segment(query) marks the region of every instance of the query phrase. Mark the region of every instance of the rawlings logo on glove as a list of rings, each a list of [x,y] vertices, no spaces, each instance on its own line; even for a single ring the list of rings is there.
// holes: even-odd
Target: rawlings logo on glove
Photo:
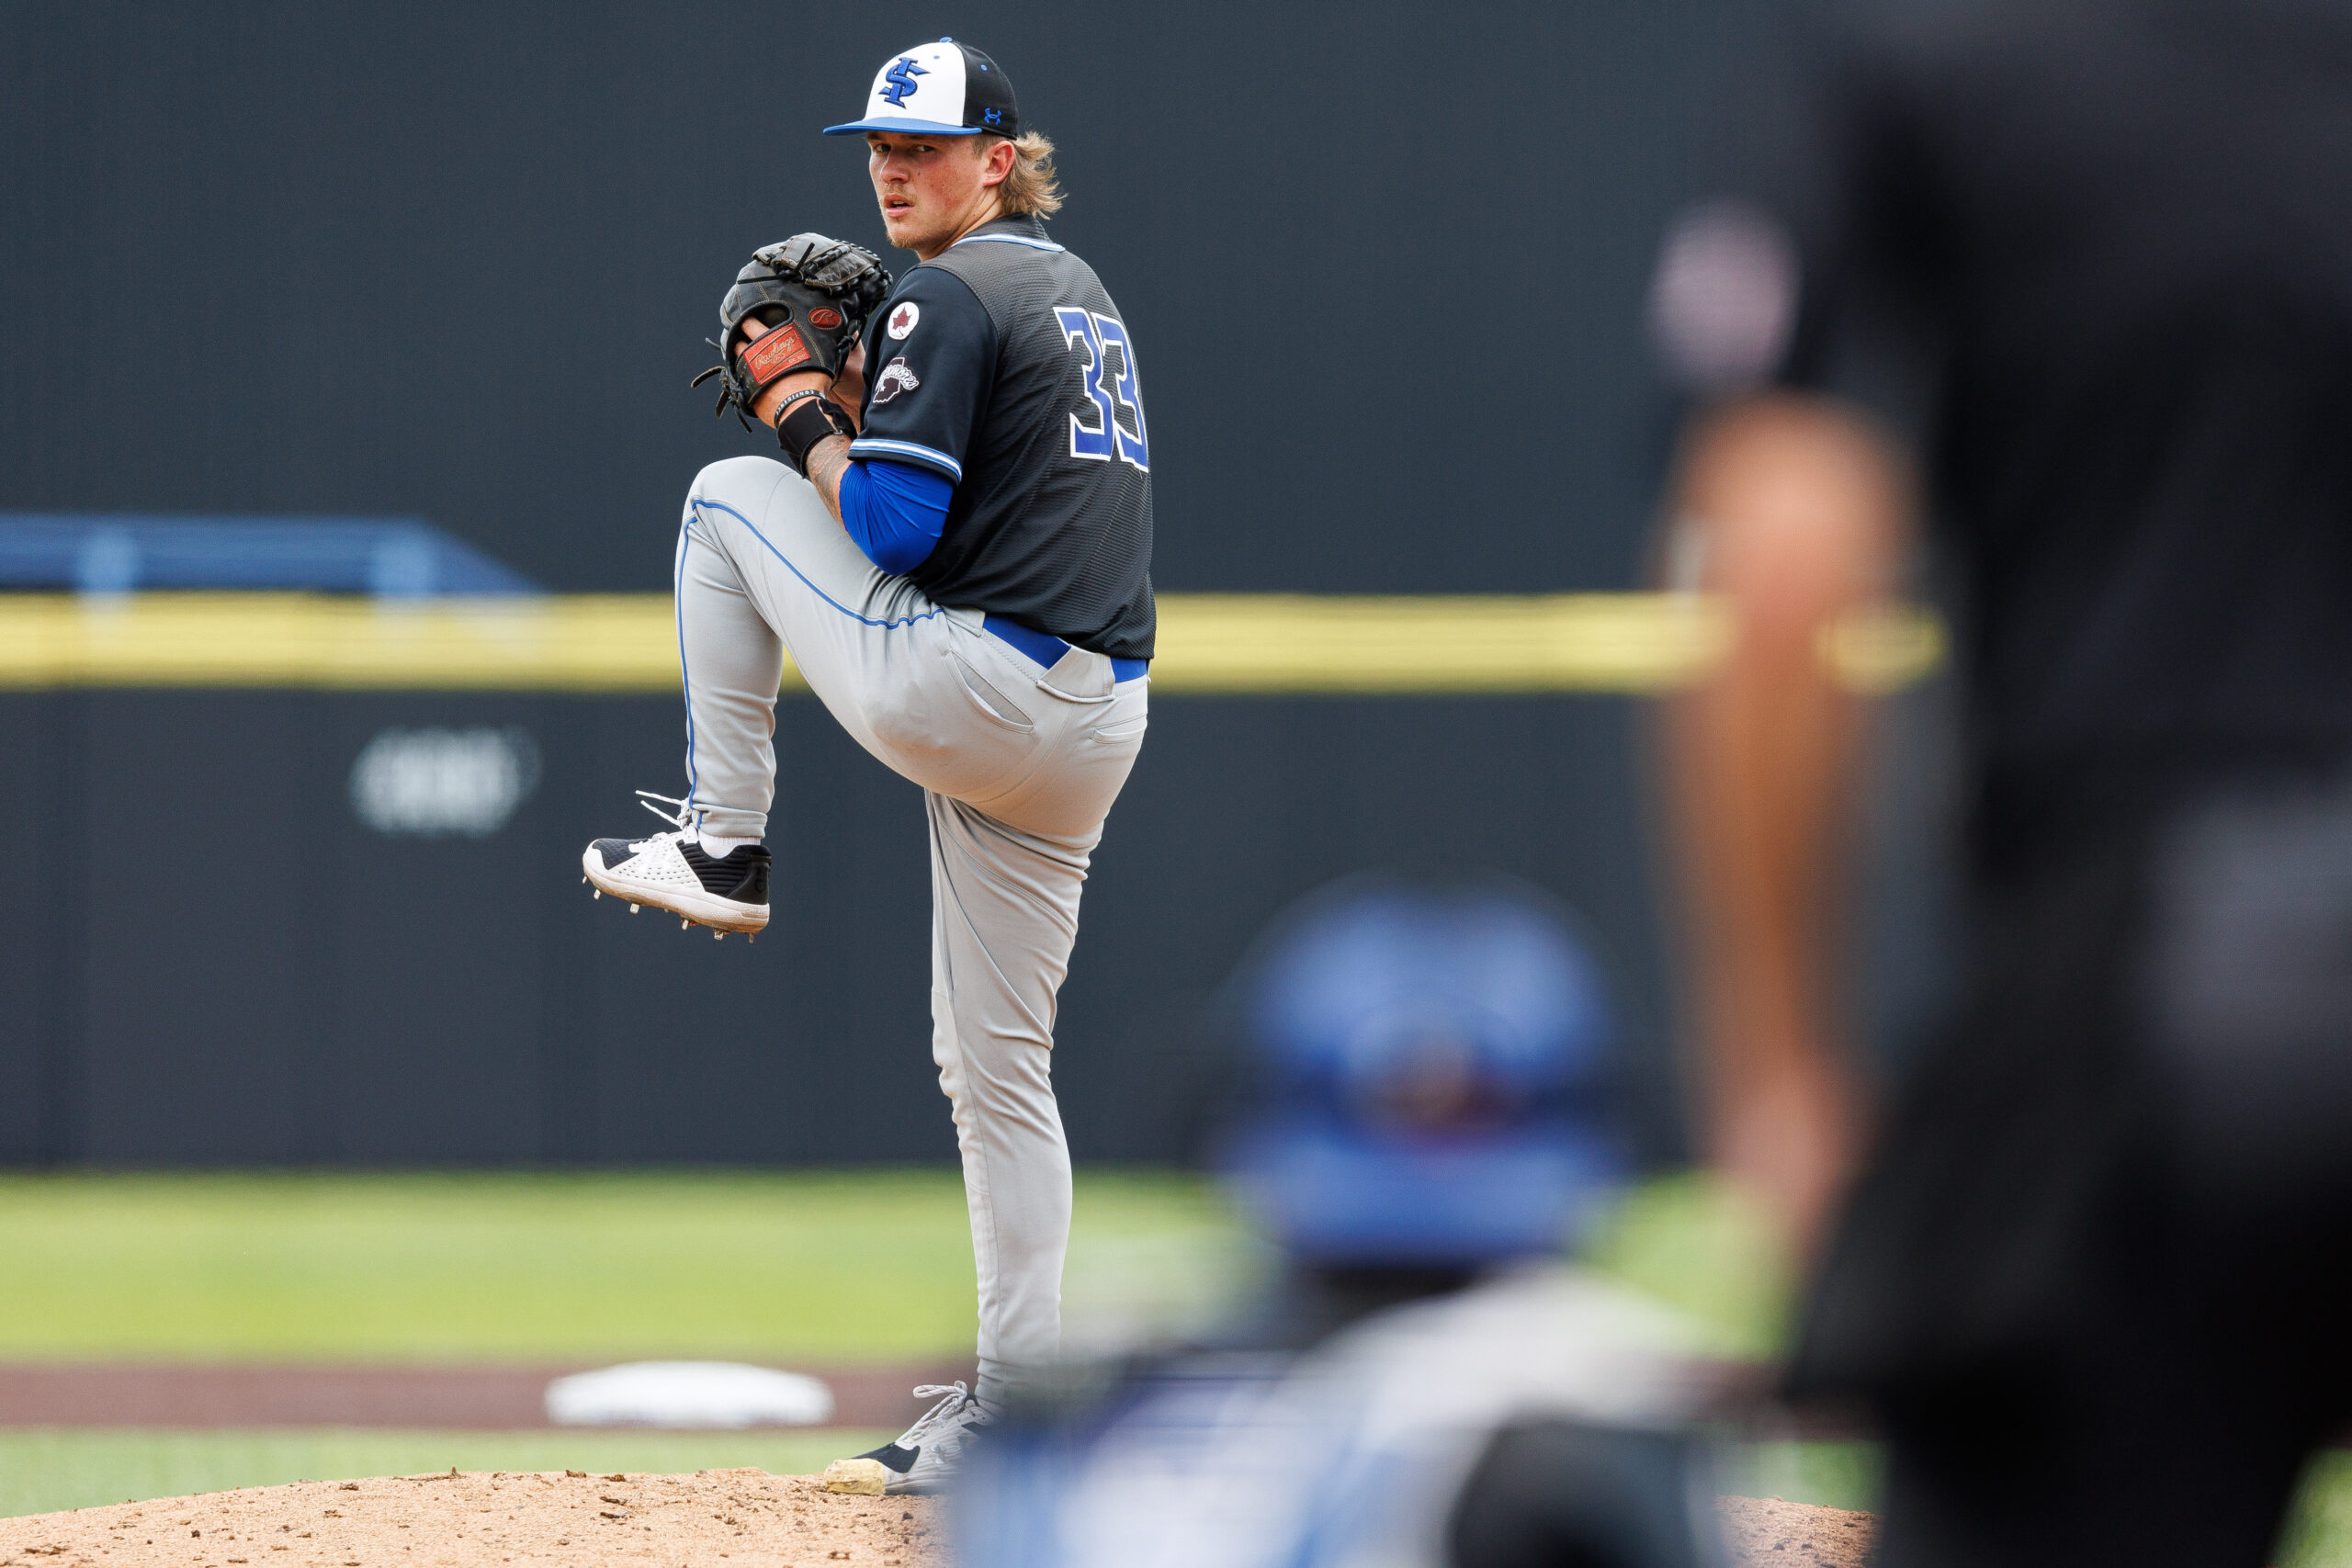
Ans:
[[[888,297],[894,280],[872,252],[814,233],[803,233],[757,251],[721,301],[721,363],[694,378],[695,387],[716,376],[721,383],[714,416],[733,407],[740,421],[751,429],[750,413],[763,389],[783,375],[806,369],[837,377],[868,315]],[[751,340],[744,323],[755,320],[771,330]]]
[[[810,362],[816,357],[788,321],[739,351],[739,359],[747,378],[762,388],[784,373]]]

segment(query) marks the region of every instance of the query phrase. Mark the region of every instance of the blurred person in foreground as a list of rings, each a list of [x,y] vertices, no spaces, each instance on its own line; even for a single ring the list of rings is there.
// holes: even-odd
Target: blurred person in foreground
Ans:
[[[1279,926],[1227,994],[1261,1094],[1225,1161],[1238,1194],[1283,1250],[1278,1284],[1237,1329],[1207,1348],[1139,1365],[1006,1426],[979,1450],[957,1499],[955,1534],[963,1568],[1694,1568],[1714,1562],[1710,1479],[1688,1424],[1703,1384],[1680,1321],[1622,1288],[1558,1260],[1561,1247],[1614,1188],[1619,1163],[1606,1103],[1611,1024],[1599,973],[1560,919],[1515,883],[1431,887],[1382,880],[1343,884]]]
[[[1724,595],[1736,625],[1727,663],[1670,714],[1668,753],[1692,919],[1714,1160],[1769,1198],[1817,1262],[1791,1382],[1797,1394],[1866,1400],[1891,1444],[1880,1560],[1891,1564],[2264,1563],[2306,1458],[2352,1414],[2345,1324],[2352,1300],[2352,7],[2310,0],[1902,1],[1826,14],[1804,37],[1745,186],[1686,220],[1668,243],[1653,300],[1664,351],[1704,407],[1682,453],[1672,555],[1680,581]],[[1832,623],[1891,592],[1914,538],[1913,513],[1954,591],[1967,813],[1962,993],[1934,1045],[1884,1108],[1871,1108],[1839,1040],[1838,926],[1863,715],[1819,657]],[[1925,482],[1916,491],[1885,429],[1917,434]]]

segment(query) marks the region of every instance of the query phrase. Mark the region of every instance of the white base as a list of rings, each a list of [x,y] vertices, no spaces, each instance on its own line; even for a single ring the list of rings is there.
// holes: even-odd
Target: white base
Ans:
[[[835,1400],[826,1383],[813,1377],[744,1364],[678,1361],[630,1363],[557,1379],[546,1390],[545,1404],[548,1421],[559,1426],[632,1426],[702,1429],[820,1425],[831,1418]]]

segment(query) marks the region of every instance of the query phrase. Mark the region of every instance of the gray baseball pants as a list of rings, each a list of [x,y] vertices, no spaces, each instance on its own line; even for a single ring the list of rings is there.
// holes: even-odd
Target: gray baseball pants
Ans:
[[[706,467],[690,491],[677,552],[674,590],[688,709],[688,798],[702,827],[721,837],[763,837],[775,790],[774,714],[786,651],[833,717],[874,756],[925,790],[933,877],[933,1049],[961,1148],[978,1275],[979,1393],[998,1401],[1050,1365],[1058,1351],[1060,1285],[1071,1209],[1070,1165],[1049,1070],[1057,998],[1075,939],[1081,887],[1104,820],[1137,755],[1148,722],[1148,680],[1114,683],[1108,658],[1072,648],[1048,669],[983,629],[980,612],[936,605],[909,581],[875,568],[807,482],[777,461],[745,456]]]

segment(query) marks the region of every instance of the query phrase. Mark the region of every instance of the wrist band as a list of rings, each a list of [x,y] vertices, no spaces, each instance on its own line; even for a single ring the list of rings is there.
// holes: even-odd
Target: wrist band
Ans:
[[[807,475],[806,461],[808,452],[820,441],[834,434],[854,438],[856,430],[848,414],[812,388],[788,397],[775,423],[778,441],[786,462],[805,479]]]
[[[805,388],[788,394],[778,402],[775,414],[771,418],[771,424],[778,423],[796,403],[806,400],[823,396],[823,389],[817,388]]]

